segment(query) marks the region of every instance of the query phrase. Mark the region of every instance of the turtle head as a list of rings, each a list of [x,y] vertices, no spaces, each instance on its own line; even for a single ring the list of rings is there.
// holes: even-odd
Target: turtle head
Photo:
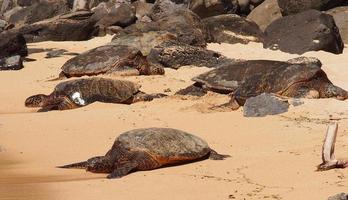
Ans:
[[[109,173],[112,171],[112,167],[113,167],[110,161],[107,157],[103,156],[96,156],[98,157],[94,157],[87,160],[87,165],[86,170],[89,171],[96,173]]]
[[[48,96],[43,94],[37,94],[39,95],[34,95],[27,98],[25,102],[25,106],[28,107],[42,107],[46,105],[46,101],[48,98]]]
[[[324,92],[325,97],[329,98],[333,97],[338,99],[339,100],[343,100],[348,99],[348,92],[345,90],[332,84],[328,84],[324,89],[323,94]]]
[[[86,169],[86,171],[88,171],[96,173],[110,173],[112,170],[112,165],[109,160],[104,156],[99,156],[88,159],[87,161],[86,161],[70,164],[62,166],[58,166],[58,168],[77,169]]]

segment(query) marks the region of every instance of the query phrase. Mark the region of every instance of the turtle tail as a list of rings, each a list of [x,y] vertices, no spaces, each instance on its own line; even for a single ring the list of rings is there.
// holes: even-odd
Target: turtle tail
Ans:
[[[71,169],[69,168],[78,169],[87,169],[87,161],[82,161],[84,162],[80,162],[66,165],[61,166],[57,166],[57,168],[62,168]]]
[[[209,157],[209,159],[214,160],[225,160],[223,159],[227,158],[232,156],[228,155],[219,154],[214,150],[211,149]]]

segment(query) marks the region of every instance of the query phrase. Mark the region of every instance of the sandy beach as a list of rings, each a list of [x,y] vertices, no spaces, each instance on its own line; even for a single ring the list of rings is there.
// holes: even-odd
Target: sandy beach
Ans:
[[[58,200],[93,200],[116,199],[169,200],[276,199],[294,200],[325,199],[329,196],[348,190],[348,169],[338,169],[322,172],[316,172],[316,166],[321,163],[321,149],[327,126],[333,118],[340,123],[336,146],[336,157],[348,157],[348,102],[331,99],[303,99],[304,105],[290,108],[289,113],[261,118],[244,118],[242,108],[236,111],[222,112],[211,111],[209,107],[229,101],[227,96],[210,93],[201,98],[171,96],[149,102],[141,102],[131,105],[97,103],[73,110],[36,113],[37,109],[26,108],[23,103],[27,97],[39,93],[49,94],[59,81],[47,81],[58,76],[61,66],[73,56],[66,55],[56,58],[45,59],[46,51],[28,55],[37,61],[24,63],[24,69],[17,71],[1,71],[0,79],[0,200],[39,200],[43,199]],[[135,172],[120,179],[108,180],[105,174],[95,174],[79,170],[67,170],[55,168],[56,166],[85,160],[91,157],[105,154],[120,133],[133,129],[147,127],[169,127],[183,130],[194,134],[204,139],[219,153],[231,155],[231,158],[221,161],[206,160],[185,165],[148,171]],[[186,66],[178,70],[166,69],[165,76],[118,77],[109,75],[105,77],[130,80],[142,84],[142,91],[150,93],[167,91],[168,96],[192,84],[191,78],[210,69],[204,67]],[[208,48],[231,58],[253,59],[287,60],[298,55],[263,49],[261,43],[251,43],[247,45],[237,44],[209,44]],[[324,70],[334,84],[348,90],[347,71],[348,55],[347,49],[343,54],[337,55],[325,52],[309,52],[303,55],[317,57],[322,61]],[[81,42],[45,42],[28,44],[28,48],[59,48],[78,53],[108,43],[113,36],[107,36]]]

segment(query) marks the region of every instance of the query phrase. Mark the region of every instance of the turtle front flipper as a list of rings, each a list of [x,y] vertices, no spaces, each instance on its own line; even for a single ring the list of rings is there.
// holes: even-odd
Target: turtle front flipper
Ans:
[[[61,98],[61,102],[57,105],[58,110],[65,110],[72,109],[76,108],[81,107],[81,106],[72,101],[69,97],[63,96],[65,97],[59,97]]]
[[[225,103],[221,105],[211,107],[210,109],[219,111],[220,110],[224,110],[229,109],[235,111],[233,110],[238,110],[240,106],[241,106],[233,95],[232,96],[229,102]]]
[[[123,103],[130,104],[143,101],[151,101],[156,98],[160,98],[168,96],[168,95],[160,93],[148,94],[147,94],[143,92],[139,92],[137,93],[132,97]]]
[[[136,169],[138,166],[139,165],[135,162],[129,162],[122,164],[118,164],[112,172],[112,173],[107,176],[107,178],[111,179],[116,178],[120,178],[128,174],[132,171]]]

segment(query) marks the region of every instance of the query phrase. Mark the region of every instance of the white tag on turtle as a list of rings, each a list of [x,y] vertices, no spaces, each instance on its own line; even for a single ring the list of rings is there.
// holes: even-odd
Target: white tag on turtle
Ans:
[[[74,92],[72,96],[71,96],[73,101],[77,104],[82,106],[86,105],[86,103],[84,99],[82,99],[82,97],[80,93],[79,92],[75,92],[75,94]]]

